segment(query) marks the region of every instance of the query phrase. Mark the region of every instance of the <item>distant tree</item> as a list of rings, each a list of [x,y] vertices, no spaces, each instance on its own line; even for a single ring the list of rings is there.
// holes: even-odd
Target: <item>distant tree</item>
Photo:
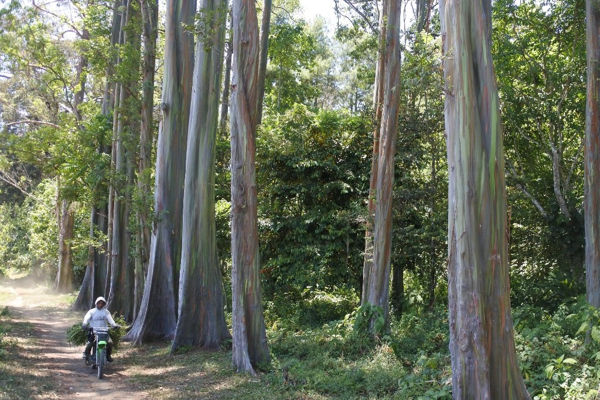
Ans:
[[[506,203],[503,142],[499,112],[499,102],[491,54],[491,0],[482,0],[467,2],[443,0],[440,4],[443,38],[444,72],[446,83],[445,119],[446,123],[449,177],[448,278],[448,296],[453,394],[453,399],[529,399],[517,362],[510,309]]]

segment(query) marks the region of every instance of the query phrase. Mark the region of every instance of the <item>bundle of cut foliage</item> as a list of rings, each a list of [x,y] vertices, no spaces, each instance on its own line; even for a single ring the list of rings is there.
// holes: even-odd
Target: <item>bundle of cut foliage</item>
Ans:
[[[81,323],[76,323],[66,330],[67,339],[70,344],[77,346],[81,346],[87,344],[87,332],[82,328]],[[120,327],[116,329],[109,329],[109,335],[113,342],[113,348],[118,348],[122,336],[124,336],[126,332],[126,323],[122,316],[115,316],[114,319],[115,321]]]

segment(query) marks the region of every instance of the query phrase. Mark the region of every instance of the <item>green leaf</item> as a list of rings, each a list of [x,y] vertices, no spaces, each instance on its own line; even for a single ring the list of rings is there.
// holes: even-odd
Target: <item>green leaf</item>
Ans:
[[[598,327],[594,326],[591,331],[591,336],[593,339],[595,341],[600,343],[600,330]]]
[[[545,370],[546,376],[549,379],[551,379],[554,374],[555,369],[554,365],[550,364],[551,365],[546,366]]]
[[[588,321],[584,321],[586,322],[583,322],[576,333],[576,335],[578,335],[587,331],[588,330],[590,325]]]

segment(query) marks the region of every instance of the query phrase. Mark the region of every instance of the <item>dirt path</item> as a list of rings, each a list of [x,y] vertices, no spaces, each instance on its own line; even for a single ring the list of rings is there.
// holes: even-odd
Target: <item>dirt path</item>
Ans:
[[[123,375],[123,367],[119,365],[118,353],[115,357],[115,361],[107,366],[104,380],[99,380],[96,375],[96,370],[86,367],[82,359],[83,348],[69,345],[66,340],[66,329],[83,318],[83,313],[68,310],[68,302],[66,297],[56,296],[43,286],[35,285],[18,285],[1,282],[0,287],[0,305],[9,307],[9,311],[14,321],[31,324],[31,340],[27,340],[27,355],[37,376],[53,377],[57,389],[55,393],[45,393],[42,398],[77,399],[99,398],[114,399],[145,399],[150,397],[127,384]]]

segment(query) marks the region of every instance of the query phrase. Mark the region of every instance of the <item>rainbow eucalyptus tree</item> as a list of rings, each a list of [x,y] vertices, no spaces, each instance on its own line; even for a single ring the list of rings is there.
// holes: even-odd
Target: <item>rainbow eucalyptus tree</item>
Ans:
[[[600,307],[600,173],[600,41],[600,0],[586,0],[586,9],[587,87],[585,147],[585,175],[584,188],[585,194],[584,201],[585,239],[586,289],[588,302],[595,307]]]
[[[375,76],[373,99],[374,118],[373,141],[369,190],[367,202],[367,216],[365,228],[365,245],[363,265],[363,274],[361,296],[361,304],[365,304],[368,291],[370,273],[373,263],[373,227],[375,215],[375,201],[378,166],[379,140],[379,132],[381,125],[381,115],[383,103],[384,61],[386,31],[387,15],[387,7],[383,7],[380,15],[379,24],[378,55]]]
[[[106,254],[96,249],[94,245],[88,246],[88,257],[85,275],[77,297],[72,308],[79,310],[87,310],[93,306],[94,299],[100,296],[104,296],[106,288],[107,260]],[[106,70],[106,80],[102,105],[102,115],[108,118],[113,111],[115,82],[114,81],[114,65],[116,62],[116,57],[112,54]],[[104,210],[95,203],[92,207],[90,218],[90,239],[94,240],[96,236],[96,230],[106,234],[107,232],[107,205],[103,206]],[[113,15],[111,29],[110,49],[114,52],[115,47],[119,38],[121,23],[121,13],[119,9],[122,0],[116,0],[113,4]],[[110,152],[105,143],[99,143],[98,152]],[[95,189],[99,189],[98,185]]]
[[[193,70],[193,35],[185,31],[184,25],[192,25],[196,7],[196,0],[169,0],[166,5],[164,70],[162,100],[161,106],[163,118],[158,138],[155,179],[154,210],[156,220],[150,243],[149,262],[140,311],[126,339],[133,341],[137,344],[154,339],[172,338],[176,327],[175,275],[179,261],[181,245],[181,229],[185,159],[188,121],[190,106],[192,74]]]
[[[215,200],[215,155],[218,124],[220,87],[223,62],[224,36],[227,8],[226,0],[201,0],[199,12],[202,36],[196,41],[191,105],[188,131],[186,165],[184,187],[182,229],[182,246],[179,287],[179,309],[175,336],[172,346],[173,351],[182,346],[199,346],[206,349],[218,349],[223,340],[229,337],[224,314],[224,295],[220,269],[218,263],[216,243]]]
[[[139,81],[139,67],[140,45],[139,35],[140,15],[139,4],[133,0],[126,0],[121,28],[123,35],[123,46],[121,60],[119,67],[121,79],[119,86],[119,110],[116,120],[116,128],[113,158],[115,165],[116,183],[114,187],[115,195],[113,207],[111,259],[111,267],[110,288],[107,306],[114,312],[120,313],[127,321],[131,321],[135,318],[134,293],[134,271],[132,261],[129,256],[131,243],[130,239],[129,220],[131,209],[131,193],[134,182],[134,164],[136,157],[137,137],[136,133],[139,129],[139,122],[140,106],[136,94]]]
[[[400,46],[401,0],[388,0],[384,3],[385,39],[382,60],[382,76],[383,82],[379,88],[383,93],[375,93],[382,97],[377,163],[375,182],[375,215],[373,229],[373,259],[369,269],[366,286],[364,284],[363,302],[379,307],[383,310],[385,320],[387,321],[389,306],[389,285],[392,233],[391,229],[392,217],[392,204],[394,169],[394,163],[398,125],[400,85]]]
[[[265,85],[265,79],[267,66],[269,41],[270,28],[272,5],[272,0],[264,0],[264,4],[262,12],[262,18],[260,36],[260,49],[259,54],[260,56],[258,84],[259,82],[258,94],[259,98],[257,103],[258,111],[258,117],[257,124],[261,124]]]
[[[138,197],[141,200],[137,210],[137,220],[138,224],[137,235],[137,244],[135,262],[135,305],[136,315],[139,310],[143,293],[144,282],[147,269],[151,235],[149,217],[151,185],[149,180],[150,176],[152,146],[154,93],[154,81],[156,58],[156,45],[158,29],[158,0],[140,0],[142,19],[143,55],[143,66],[141,112],[141,121],[139,141],[139,152],[137,168],[138,175],[137,180]]]
[[[228,111],[229,109],[229,100],[231,76],[232,55],[233,51],[232,38],[231,18],[230,16],[229,28],[228,39],[226,45],[225,70],[223,89],[220,114],[219,121],[219,134],[223,134],[226,132]]]
[[[254,367],[269,362],[270,356],[268,351],[260,290],[257,218],[257,200],[255,166],[255,143],[258,114],[262,110],[258,110],[259,42],[258,24],[254,0],[233,0],[233,74],[230,129],[231,133],[231,163],[232,247],[232,309],[233,343],[232,356],[233,364],[237,371],[243,371],[255,374]]]
[[[516,359],[509,293],[506,196],[504,174],[504,158],[498,96],[490,49],[491,41],[491,0],[468,1],[442,0],[440,4],[446,89],[445,108],[449,180],[448,274],[450,345],[454,399],[529,399]]]

